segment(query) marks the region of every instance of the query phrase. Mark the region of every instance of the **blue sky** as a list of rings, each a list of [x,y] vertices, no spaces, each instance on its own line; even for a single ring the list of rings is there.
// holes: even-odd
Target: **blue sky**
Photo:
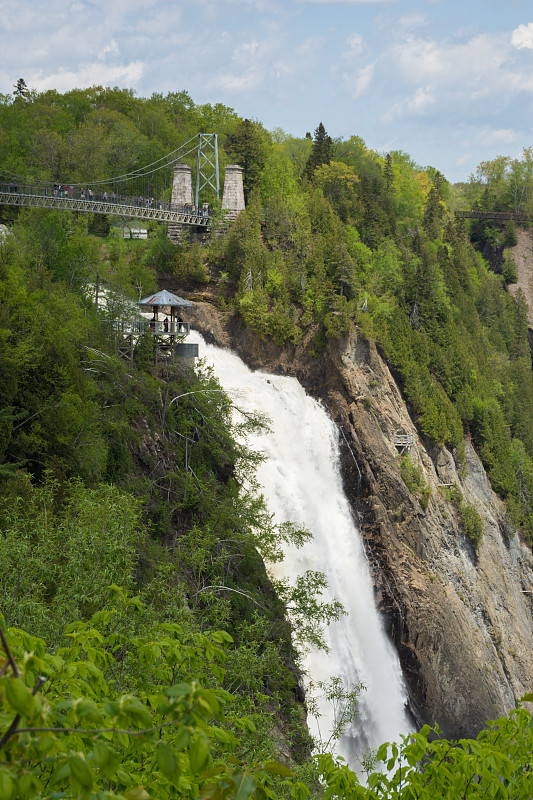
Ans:
[[[451,181],[466,180],[480,162],[501,154],[519,157],[523,148],[533,146],[533,3],[522,0],[256,0],[71,0],[0,0],[0,38],[3,56],[0,65],[0,92],[10,93],[17,78],[23,77],[31,88],[65,90],[98,84],[133,88],[140,97],[186,89],[196,103],[219,102],[234,108],[240,115],[260,120],[270,131],[277,126],[297,137],[314,130],[321,120],[332,137],[362,136],[368,146],[381,152],[395,149],[407,151],[419,164],[437,166]]]

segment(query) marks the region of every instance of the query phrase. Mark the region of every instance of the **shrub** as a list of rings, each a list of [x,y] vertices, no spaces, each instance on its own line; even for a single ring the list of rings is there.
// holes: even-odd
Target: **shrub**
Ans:
[[[511,253],[506,253],[504,259],[502,266],[502,274],[506,284],[512,283],[516,283],[518,279],[517,267],[513,257]]]
[[[470,540],[476,549],[481,540],[483,532],[483,524],[480,516],[474,505],[469,503],[461,502],[459,505],[459,511],[461,518],[463,527],[463,531]]]
[[[425,483],[423,471],[421,466],[413,464],[409,455],[407,454],[401,459],[400,466],[400,471],[402,479],[411,493],[417,496],[421,504],[422,508],[426,509],[428,505],[431,492],[430,486]]]

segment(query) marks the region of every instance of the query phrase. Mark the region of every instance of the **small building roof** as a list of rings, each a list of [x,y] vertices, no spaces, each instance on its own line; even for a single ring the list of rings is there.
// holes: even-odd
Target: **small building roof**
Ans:
[[[139,301],[138,305],[151,307],[156,306],[168,306],[172,307],[183,306],[192,306],[192,303],[166,290],[162,290]]]

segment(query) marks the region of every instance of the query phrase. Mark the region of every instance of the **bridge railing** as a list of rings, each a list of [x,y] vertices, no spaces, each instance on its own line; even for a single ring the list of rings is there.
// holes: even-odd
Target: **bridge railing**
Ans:
[[[179,322],[168,320],[169,322],[148,320],[144,318],[137,318],[135,319],[110,319],[104,320],[116,331],[127,335],[131,334],[140,335],[144,333],[150,333],[154,335],[174,335],[183,337],[189,334],[190,330],[190,323],[181,321]]]
[[[140,195],[124,195],[109,191],[98,192],[78,186],[56,185],[41,185],[12,182],[0,182],[0,202],[16,205],[42,205],[46,207],[58,207],[67,208],[72,204],[72,210],[87,211],[93,209],[98,213],[118,214],[144,218],[161,218],[170,220],[179,217],[178,221],[191,224],[206,225],[210,219],[210,208],[205,202],[199,209],[193,204],[180,205],[167,201],[144,197]],[[30,198],[40,199],[43,203],[31,202]]]

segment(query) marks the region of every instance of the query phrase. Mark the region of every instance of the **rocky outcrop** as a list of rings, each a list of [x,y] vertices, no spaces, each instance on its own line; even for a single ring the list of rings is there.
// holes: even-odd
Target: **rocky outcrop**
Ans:
[[[322,399],[341,429],[345,483],[354,511],[358,514],[373,574],[377,601],[400,655],[414,716],[418,722],[438,723],[447,736],[473,736],[487,720],[510,710],[521,696],[533,687],[533,557],[509,522],[503,504],[492,491],[483,468],[471,444],[466,442],[466,458],[460,472],[450,451],[432,448],[420,439],[393,375],[374,345],[359,338],[355,330],[344,341],[331,341],[320,357],[310,357],[307,345],[313,330],[300,343],[283,348],[260,339],[208,303],[196,303],[189,319],[207,338],[236,350],[251,367],[296,376],[311,394]],[[393,438],[398,431],[413,436],[410,458],[420,469],[430,492],[426,507],[407,487],[400,476],[400,455]],[[463,532],[457,504],[451,501],[447,484],[457,484],[465,501],[474,504],[483,521],[483,538],[476,550]]]

